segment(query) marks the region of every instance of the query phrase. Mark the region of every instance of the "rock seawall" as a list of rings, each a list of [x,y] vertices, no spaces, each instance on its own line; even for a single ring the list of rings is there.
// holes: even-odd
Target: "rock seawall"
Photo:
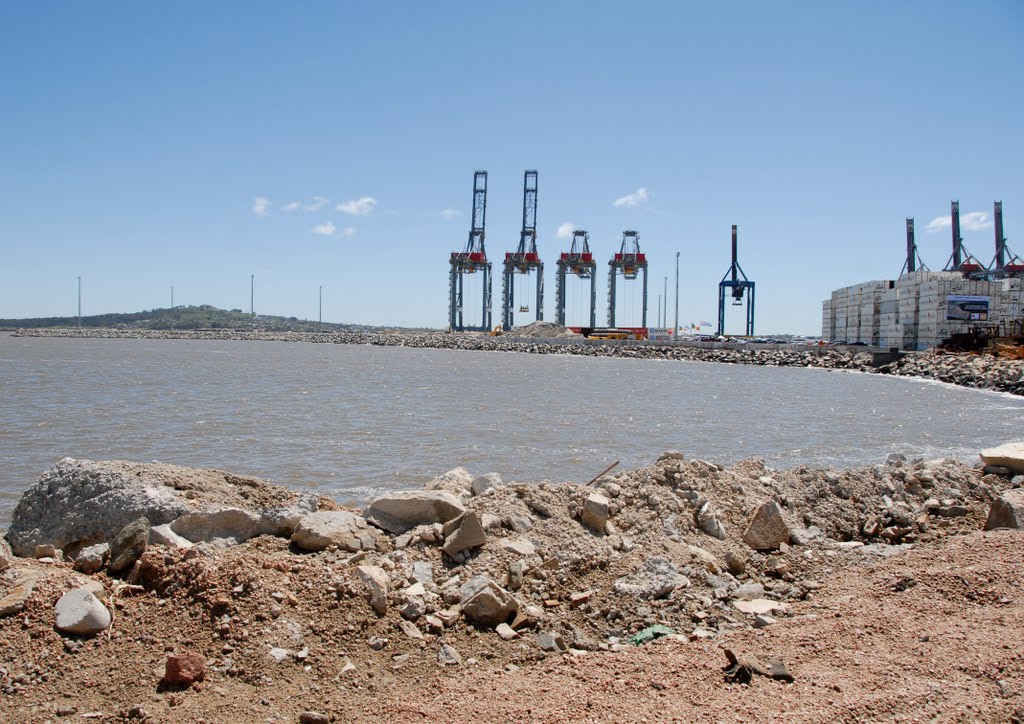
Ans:
[[[932,379],[971,388],[998,391],[1024,396],[1024,361],[960,354],[908,353],[898,361],[878,367],[873,367],[871,353],[822,347],[731,345],[727,343],[671,343],[496,337],[472,333],[319,333],[239,331],[102,330],[43,329],[18,331],[15,336],[78,338],[228,340],[328,343],[481,351],[497,351],[623,358],[654,359],[836,369]]]

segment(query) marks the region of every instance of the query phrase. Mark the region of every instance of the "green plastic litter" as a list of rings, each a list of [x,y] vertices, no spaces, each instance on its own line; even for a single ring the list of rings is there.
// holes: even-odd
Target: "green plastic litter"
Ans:
[[[661,637],[674,634],[674,630],[661,624],[657,624],[642,630],[631,638],[631,642],[635,645],[641,645],[649,642]]]

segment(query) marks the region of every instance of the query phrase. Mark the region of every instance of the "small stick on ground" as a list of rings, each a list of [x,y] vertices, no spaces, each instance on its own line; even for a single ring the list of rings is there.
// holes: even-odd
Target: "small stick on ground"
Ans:
[[[588,486],[594,483],[598,479],[610,471],[618,465],[620,461],[617,460],[613,463],[603,470],[586,484]]]

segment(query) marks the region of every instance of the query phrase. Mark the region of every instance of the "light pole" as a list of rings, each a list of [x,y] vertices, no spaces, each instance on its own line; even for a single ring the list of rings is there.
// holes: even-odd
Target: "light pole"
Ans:
[[[667,281],[668,277],[666,276],[664,277],[663,298],[664,307],[663,320],[663,324],[660,326],[667,327]]]
[[[657,323],[659,327],[663,326],[661,321],[662,309],[662,295],[658,295],[658,300]]]
[[[80,274],[77,278],[78,301],[77,310],[77,323],[78,329],[81,329],[81,278]]]
[[[673,333],[673,338],[676,339],[679,331],[679,258],[680,254],[677,250],[676,255],[676,264],[675,287],[675,329]]]

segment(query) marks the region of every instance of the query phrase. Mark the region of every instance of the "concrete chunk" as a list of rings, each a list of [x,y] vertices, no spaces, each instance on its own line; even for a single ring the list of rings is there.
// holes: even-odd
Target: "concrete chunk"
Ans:
[[[486,535],[476,513],[470,512],[462,516],[457,528],[446,538],[443,548],[445,552],[452,557],[465,550],[482,546],[486,541]]]
[[[387,572],[378,566],[366,565],[357,566],[356,575],[366,588],[366,597],[371,607],[377,614],[382,615],[386,612],[388,605],[387,599],[390,580]]]
[[[393,534],[401,534],[419,525],[449,522],[465,513],[465,508],[460,499],[452,493],[440,490],[427,490],[393,493],[379,498],[372,503],[363,515],[368,521]]]
[[[772,500],[760,506],[742,536],[745,543],[753,549],[758,550],[769,550],[778,549],[781,544],[789,542],[790,533],[777,504]]]
[[[347,511],[320,511],[306,514],[299,520],[291,537],[291,542],[304,550],[311,551],[321,551],[332,545],[347,551],[374,550],[379,547],[365,520],[357,514]]]
[[[985,525],[984,530],[992,530],[1001,528],[1018,529],[1024,528],[1024,488],[1015,488],[1004,492],[1001,496],[992,503]]]
[[[1024,474],[1024,442],[1010,442],[995,447],[982,450],[979,454],[982,461],[988,465],[1003,467],[1015,474]]]
[[[604,496],[598,493],[592,493],[587,499],[583,507],[581,514],[582,521],[586,526],[599,533],[603,533],[609,517],[609,500]]]

